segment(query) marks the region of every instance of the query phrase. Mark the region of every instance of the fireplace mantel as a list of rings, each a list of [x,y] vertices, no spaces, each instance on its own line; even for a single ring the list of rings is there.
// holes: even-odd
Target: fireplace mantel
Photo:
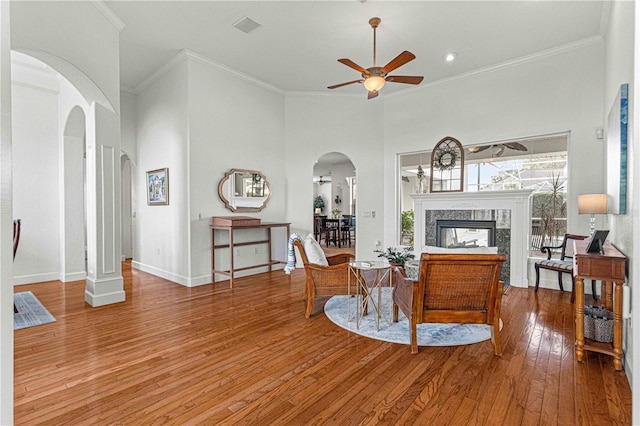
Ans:
[[[426,250],[425,237],[426,233],[425,210],[474,210],[478,209],[495,210],[499,209],[510,210],[511,214],[511,259],[510,284],[519,287],[528,287],[527,272],[528,247],[531,219],[530,198],[533,190],[515,190],[513,191],[490,191],[446,193],[411,194],[414,204],[414,244],[416,253],[420,253]]]

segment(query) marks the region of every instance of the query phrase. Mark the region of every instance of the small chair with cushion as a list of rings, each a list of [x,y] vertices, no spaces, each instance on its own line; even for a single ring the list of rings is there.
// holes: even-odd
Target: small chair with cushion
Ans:
[[[309,318],[312,312],[316,296],[322,296],[345,295],[349,294],[348,289],[348,278],[349,270],[348,265],[353,256],[348,253],[341,253],[330,256],[326,256],[320,245],[313,237],[313,235],[310,235],[301,241],[297,240],[293,241],[294,246],[298,249],[299,254],[304,265],[306,276],[306,282],[304,298],[306,302],[305,318]]]
[[[558,273],[558,282],[561,291],[564,291],[563,284],[563,274],[567,274],[570,276],[572,285],[571,304],[575,299],[575,280],[573,274],[573,258],[567,250],[568,243],[572,249],[574,240],[585,240],[587,236],[571,234],[565,234],[562,243],[557,246],[541,246],[541,253],[547,253],[547,259],[536,262],[534,266],[536,274],[535,292],[537,293],[539,287],[540,273],[540,269],[545,269],[554,271]],[[592,296],[596,298],[595,280],[592,280]],[[552,259],[553,253],[559,251],[560,255],[558,259]]]
[[[409,319],[410,333],[411,353],[415,355],[418,351],[417,334],[417,325],[424,323],[443,323],[486,324],[491,326],[492,341],[495,355],[500,355],[502,351],[500,340],[500,312],[503,287],[500,277],[503,264],[507,257],[503,254],[422,253],[420,260],[418,280],[407,278],[403,268],[397,268],[393,293],[393,321],[398,322],[398,309]]]

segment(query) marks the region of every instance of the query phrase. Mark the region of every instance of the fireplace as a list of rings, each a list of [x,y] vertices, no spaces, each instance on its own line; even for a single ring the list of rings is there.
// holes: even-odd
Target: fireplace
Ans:
[[[495,247],[496,220],[436,220],[436,245],[439,247],[451,248],[472,247]]]
[[[436,222],[440,220],[483,221],[495,221],[494,242],[493,246],[497,247],[498,252],[507,255],[507,261],[503,267],[503,275],[502,280],[518,287],[528,287],[527,270],[530,221],[530,200],[531,190],[515,190],[513,191],[483,191],[477,192],[413,194],[415,223],[414,230],[414,251],[418,253],[427,251],[429,247],[437,245],[438,232]],[[477,237],[463,236],[458,231],[458,245],[463,241],[468,245]],[[479,231],[476,235],[480,235],[486,231]],[[482,236],[475,244],[479,245]],[[442,244],[452,245],[446,242]]]

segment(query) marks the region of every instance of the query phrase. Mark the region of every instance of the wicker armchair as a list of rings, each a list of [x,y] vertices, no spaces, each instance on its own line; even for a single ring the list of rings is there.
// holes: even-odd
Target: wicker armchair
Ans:
[[[418,353],[416,324],[427,323],[470,323],[491,325],[492,339],[495,355],[501,355],[500,330],[500,311],[503,288],[503,284],[500,280],[501,269],[506,256],[502,254],[437,254],[421,253],[418,281],[409,280],[401,267],[396,270],[396,285],[393,292],[393,321],[398,322],[398,308],[402,311],[409,320],[410,330],[411,354]]]
[[[535,292],[538,292],[540,277],[540,269],[545,269],[554,271],[558,273],[558,281],[560,290],[564,292],[563,283],[563,273],[569,275],[572,283],[571,303],[574,303],[575,297],[575,280],[573,274],[573,258],[567,250],[568,243],[571,249],[574,240],[585,240],[587,236],[571,234],[565,234],[561,244],[556,246],[541,246],[541,253],[547,253],[547,259],[537,261],[534,266],[536,275]],[[597,299],[595,280],[591,280],[593,299]],[[552,259],[553,253],[559,251],[560,255],[558,259]]]
[[[321,265],[310,263],[301,241],[295,240],[293,245],[297,248],[304,266],[306,275],[306,283],[304,297],[306,301],[306,306],[305,317],[309,318],[312,312],[316,296],[323,296],[344,295],[348,294],[348,262],[352,259],[352,255],[348,253],[343,253],[330,256],[327,256],[328,266]]]

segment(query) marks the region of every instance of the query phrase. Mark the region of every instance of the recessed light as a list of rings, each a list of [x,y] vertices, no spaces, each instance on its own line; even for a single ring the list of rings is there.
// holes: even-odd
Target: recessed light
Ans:
[[[444,57],[445,61],[450,62],[454,61],[457,57],[459,55],[455,52],[449,52],[451,53],[447,53]]]

